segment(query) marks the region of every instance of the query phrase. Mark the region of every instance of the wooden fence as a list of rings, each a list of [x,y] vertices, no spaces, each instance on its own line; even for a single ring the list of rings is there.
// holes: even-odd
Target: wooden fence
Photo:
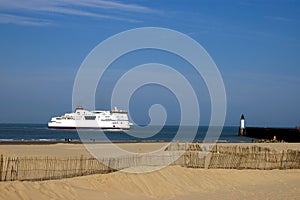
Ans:
[[[207,168],[237,169],[300,169],[300,151],[296,150],[285,150],[279,151],[271,150],[268,148],[260,147],[258,146],[244,147],[236,145],[235,146],[221,145],[215,145],[211,146],[208,144],[203,145],[200,143],[172,143],[167,147],[167,151],[177,151],[198,152],[206,152],[206,156],[209,157],[207,165]]]
[[[39,180],[58,179],[91,174],[100,173],[107,173],[113,171],[112,169],[106,166],[94,158],[74,157],[63,158],[49,157],[7,157],[1,156],[0,165],[0,181],[25,180]]]
[[[133,167],[144,166],[155,166],[180,165],[184,167],[203,168],[241,169],[300,169],[300,151],[292,150],[287,150],[279,152],[273,151],[267,148],[263,148],[256,146],[249,147],[233,146],[226,146],[218,145],[211,147],[195,143],[191,144],[171,144],[163,153],[158,155],[154,154],[139,154],[110,158],[106,158],[98,159],[90,157],[69,157],[65,158],[49,157],[8,157],[1,155],[0,160],[0,181],[29,180],[42,180],[57,179],[94,174],[102,174]]]
[[[29,180],[45,180],[66,178],[86,175],[95,174],[103,174],[132,167],[145,166],[158,166],[177,165],[181,165],[187,167],[204,167],[204,159],[198,156],[198,152],[187,152],[183,154],[180,152],[166,152],[166,153],[158,155],[137,154],[135,155],[110,158],[97,159],[92,157],[70,157],[66,158],[48,157],[8,157],[1,155],[0,162],[0,181]]]

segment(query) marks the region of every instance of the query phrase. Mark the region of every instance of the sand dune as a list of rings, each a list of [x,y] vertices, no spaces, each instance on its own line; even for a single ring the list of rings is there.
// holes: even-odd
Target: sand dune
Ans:
[[[137,174],[121,172],[121,171],[108,174],[93,175],[66,179],[35,182],[26,181],[0,182],[0,199],[85,199],[106,199],[110,200],[119,199],[232,199],[298,199],[300,196],[300,169],[294,170],[252,170],[198,169],[186,168],[178,166],[169,166],[157,171],[146,173]],[[0,153],[6,155],[28,156],[37,155],[71,156],[82,155],[90,155],[83,145],[77,144],[55,144],[53,145],[0,145]],[[165,145],[162,143],[145,144],[142,143],[138,144],[119,144],[121,148],[131,151],[142,152],[149,152],[160,148]],[[300,149],[300,144],[284,144],[238,144],[244,146],[257,145],[279,150],[284,149]],[[105,144],[98,147],[104,150],[109,150],[109,145]],[[225,144],[228,145],[237,145],[235,144]]]
[[[300,170],[235,170],[197,169],[185,168],[178,166],[170,166],[159,171],[143,174],[133,174],[121,172],[117,172],[109,174],[87,176],[60,180],[56,180],[37,182],[4,182],[0,183],[0,199],[200,199],[204,198],[213,199],[297,199],[300,195]]]

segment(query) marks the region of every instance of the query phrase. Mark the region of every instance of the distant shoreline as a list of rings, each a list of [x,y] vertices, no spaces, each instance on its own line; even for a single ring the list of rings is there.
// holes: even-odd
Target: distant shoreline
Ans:
[[[112,143],[121,144],[125,144],[144,143],[177,143],[175,142],[184,143],[189,143],[191,142],[179,141],[164,141],[162,140],[158,141],[154,141],[148,140],[146,141],[130,141],[104,142],[89,142],[73,141],[69,142],[57,141],[2,141],[1,140],[0,145],[42,145],[63,144],[108,144]],[[221,141],[215,143],[220,144],[226,143],[224,144],[230,143],[234,144],[245,143],[252,143],[250,142],[229,142]],[[195,141],[191,143],[203,143],[203,141]]]

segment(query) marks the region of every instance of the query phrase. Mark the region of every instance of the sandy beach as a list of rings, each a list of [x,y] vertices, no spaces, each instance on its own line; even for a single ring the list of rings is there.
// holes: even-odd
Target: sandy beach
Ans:
[[[202,199],[206,198],[211,199],[297,199],[300,195],[300,169],[284,170],[247,170],[225,169],[201,169],[187,168],[179,166],[169,166],[159,170],[148,173],[136,174],[121,172],[120,171],[107,174],[100,174],[56,180],[38,181],[16,181],[0,182],[0,199],[108,199]],[[19,145],[0,145],[0,151],[2,155],[29,156],[58,156],[63,157],[67,156],[90,155],[82,144],[51,144]],[[119,146],[123,149],[133,152],[150,152],[156,150],[165,146],[165,143],[120,143]],[[278,150],[291,149],[300,150],[300,144],[283,143],[273,144],[249,144],[245,143],[238,145],[247,146],[256,145]],[[109,150],[109,144],[101,144],[99,148],[103,148],[103,150]],[[238,144],[222,144],[225,145],[236,145]]]
[[[87,150],[83,144],[63,143],[58,143],[56,144],[30,144],[26,145],[20,144],[6,144],[4,145],[0,144],[0,154],[12,156],[56,156],[60,157],[73,156],[80,156],[78,155],[91,156],[90,152]],[[87,144],[98,148],[102,151],[110,151],[113,146],[116,146],[126,151],[137,153],[145,153],[159,150],[165,147],[169,144],[162,142],[160,143],[115,143],[113,144],[109,143],[91,144]],[[217,145],[228,146],[233,146],[238,145],[244,147],[258,146],[273,149],[279,151],[289,149],[300,150],[300,143],[220,143]]]

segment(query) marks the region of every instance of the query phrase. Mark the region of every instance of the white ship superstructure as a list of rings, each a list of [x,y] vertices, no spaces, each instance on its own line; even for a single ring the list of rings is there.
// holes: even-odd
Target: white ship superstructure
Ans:
[[[127,111],[123,110],[119,110],[116,108],[113,110],[107,111],[99,110],[91,111],[85,110],[81,107],[77,107],[74,113],[67,113],[59,117],[52,117],[51,121],[47,124],[49,128],[73,129],[77,128],[92,129],[130,129],[131,122],[129,122],[128,115]]]

